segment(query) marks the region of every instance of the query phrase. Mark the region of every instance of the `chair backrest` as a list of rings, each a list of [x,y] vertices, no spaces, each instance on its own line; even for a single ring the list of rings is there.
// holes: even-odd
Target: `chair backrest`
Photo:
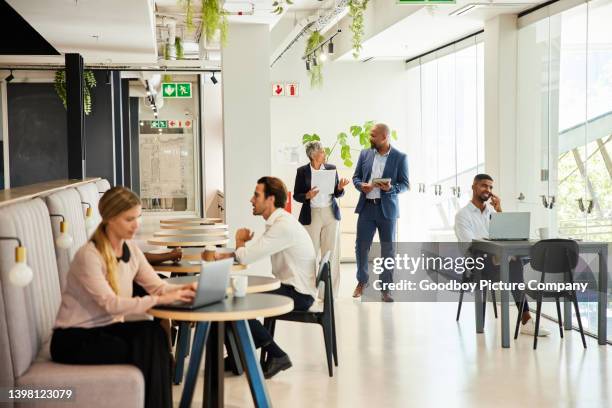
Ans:
[[[549,239],[542,240],[533,245],[530,250],[530,264],[533,269],[542,273],[542,281],[546,274],[562,274],[570,280],[572,279],[571,275],[578,262],[579,256],[579,249],[576,241],[564,239]]]
[[[60,286],[51,226],[48,209],[41,198],[31,200],[0,208],[0,236],[20,238],[27,251],[27,263],[33,271],[33,281],[23,288],[13,286],[8,279],[8,272],[13,267],[16,242],[8,241],[0,241],[0,289],[2,293],[4,312],[0,319],[7,319],[0,323],[0,355],[4,355],[6,349],[2,343],[8,338],[13,380],[24,374],[38,354],[42,344],[49,339],[61,299]],[[1,368],[0,375],[6,375],[4,368]],[[1,328],[6,324],[6,331]],[[6,364],[3,357],[2,365]]]
[[[85,223],[85,219],[81,202],[81,197],[76,189],[71,188],[62,190],[45,197],[46,203],[50,214],[59,214],[63,215],[68,223],[68,233],[73,237],[73,244],[68,248],[60,248],[55,244],[55,240],[60,234],[60,224],[61,218],[57,217],[52,217],[51,222],[58,268],[61,289],[63,289],[71,262],[75,254],[82,246],[86,244],[88,238]]]
[[[101,197],[103,193],[110,189],[111,187],[110,183],[105,179],[100,179],[95,182],[98,189],[99,195]]]

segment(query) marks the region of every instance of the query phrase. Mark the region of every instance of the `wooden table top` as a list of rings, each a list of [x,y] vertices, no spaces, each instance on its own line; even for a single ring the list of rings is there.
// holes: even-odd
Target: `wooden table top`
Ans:
[[[29,200],[38,196],[45,195],[68,188],[72,188],[100,180],[99,176],[94,178],[76,179],[67,179],[57,180],[39,183],[18,187],[0,190],[0,206],[10,205],[20,201]]]
[[[280,287],[280,280],[273,277],[240,274],[239,276],[248,276],[247,293],[258,293],[265,292],[277,289]],[[195,282],[199,281],[199,276],[181,276],[183,277],[178,277],[166,279],[166,282],[174,284],[183,284]],[[232,294],[233,292],[231,285],[228,288],[228,294]]]
[[[208,245],[222,245],[227,244],[229,240],[226,238],[220,238],[212,236],[206,238],[213,238],[211,239],[191,239],[187,237],[153,237],[148,239],[147,244],[154,245],[172,247],[204,247]]]
[[[164,309],[162,305],[151,309],[146,312],[154,317],[163,318],[167,318],[182,321],[231,321],[244,320],[282,315],[287,313],[293,310],[293,300],[289,297],[271,294],[255,293],[257,294],[249,294],[240,298],[231,296],[220,302],[192,310],[184,310]]]
[[[180,224],[189,223],[220,223],[224,221],[219,218],[171,218],[169,219],[161,219],[160,222],[162,224],[172,224],[176,223]]]
[[[196,230],[188,229],[190,230],[170,229],[163,229],[159,231],[156,231],[153,235],[156,237],[163,237],[167,236],[172,237],[190,237],[188,238],[201,237],[207,238],[214,237],[227,237],[230,233],[226,230],[221,229],[205,230]]]
[[[201,269],[201,264],[191,264],[189,260],[184,259],[177,263],[165,262],[161,264],[153,266],[154,270],[159,271],[165,272],[184,273],[199,273]],[[247,265],[239,264],[233,264],[231,270],[233,272],[245,271],[248,267]]]
[[[200,230],[204,231],[215,230],[223,230],[227,231],[229,227],[225,224],[215,224],[211,225],[196,223],[189,223],[179,224],[173,223],[175,224],[160,224],[160,230]]]

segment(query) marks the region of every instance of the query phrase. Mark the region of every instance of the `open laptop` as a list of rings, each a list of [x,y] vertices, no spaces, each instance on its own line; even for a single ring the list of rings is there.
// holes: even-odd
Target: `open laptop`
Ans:
[[[486,239],[493,241],[515,241],[528,240],[530,231],[530,212],[504,212],[502,213],[493,213],[489,226],[489,237]]]
[[[180,309],[186,309],[190,310],[221,301],[225,298],[229,282],[230,272],[233,261],[232,257],[219,261],[202,263],[199,277],[197,290],[193,302],[189,303],[183,302],[176,302],[162,306],[163,308]]]

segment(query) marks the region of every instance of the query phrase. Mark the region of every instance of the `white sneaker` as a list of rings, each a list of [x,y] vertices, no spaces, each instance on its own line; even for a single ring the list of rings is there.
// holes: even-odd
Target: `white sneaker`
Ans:
[[[521,325],[520,332],[522,334],[531,335],[531,336],[535,335],[535,322],[533,318],[530,318],[526,323]],[[541,322],[540,321],[540,326],[538,332],[538,337],[543,337],[547,336],[551,333],[550,332],[542,326]]]

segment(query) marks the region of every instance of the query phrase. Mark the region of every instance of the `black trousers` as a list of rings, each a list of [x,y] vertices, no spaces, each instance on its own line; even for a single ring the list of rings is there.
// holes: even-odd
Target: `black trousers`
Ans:
[[[292,298],[294,302],[294,311],[306,311],[311,307],[314,301],[313,297],[309,295],[305,295],[297,292],[293,286],[281,284],[281,287],[275,290],[267,292],[266,293],[286,296]],[[273,338],[266,328],[262,324],[259,320],[253,319],[248,321],[253,339],[256,348],[264,347],[272,342]]]
[[[107,326],[92,328],[76,328],[54,329],[50,348],[52,360],[59,363],[88,365],[103,364],[129,364],[137,366],[142,372],[145,382],[145,408],[165,408],[172,407],[171,366],[170,352],[165,333],[157,321],[137,321],[112,324]]]

